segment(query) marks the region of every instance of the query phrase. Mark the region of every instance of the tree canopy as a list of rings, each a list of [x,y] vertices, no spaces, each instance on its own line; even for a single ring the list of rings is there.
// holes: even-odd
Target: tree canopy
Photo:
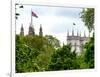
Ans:
[[[50,62],[48,68],[48,70],[66,70],[79,69],[80,67],[80,66],[77,62],[77,56],[75,52],[76,51],[71,52],[71,45],[64,45],[64,46],[56,50],[54,54],[53,54]]]
[[[16,70],[17,74],[19,72],[28,72],[43,71],[47,71],[64,70],[80,69],[85,68],[94,68],[94,37],[90,37],[92,38],[83,46],[84,53],[81,53],[81,55],[77,55],[76,50],[72,51],[72,47],[71,44],[61,46],[60,47],[59,42],[55,37],[48,35],[49,36],[40,37],[36,35],[34,36],[25,35],[27,36],[16,35]]]
[[[90,33],[94,28],[94,8],[85,8],[87,9],[83,9],[83,11],[81,13],[81,17],[83,21],[89,30]]]
[[[59,41],[54,37],[49,35],[44,37],[41,37],[37,35],[32,36],[30,35],[23,36],[19,35],[16,35],[16,72],[25,72],[40,71],[44,71],[47,67],[49,61],[51,57],[51,55],[55,50],[55,46],[56,48],[60,46],[59,43]]]

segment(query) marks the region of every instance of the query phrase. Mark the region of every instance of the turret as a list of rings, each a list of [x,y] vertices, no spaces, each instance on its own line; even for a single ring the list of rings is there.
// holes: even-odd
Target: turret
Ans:
[[[72,36],[74,36],[74,30],[72,30]]]
[[[29,30],[28,34],[31,35],[35,35],[34,26],[33,28],[32,22],[29,27]]]
[[[42,27],[41,23],[40,25],[39,34],[39,36],[43,36]]]
[[[78,30],[77,32],[77,36],[79,36]]]
[[[24,30],[23,25],[22,23],[21,28],[20,35],[23,35],[24,37]]]
[[[86,37],[85,30],[84,32],[84,37]]]
[[[80,38],[81,36],[81,31],[80,33]]]
[[[67,30],[67,36],[69,36],[69,30]]]

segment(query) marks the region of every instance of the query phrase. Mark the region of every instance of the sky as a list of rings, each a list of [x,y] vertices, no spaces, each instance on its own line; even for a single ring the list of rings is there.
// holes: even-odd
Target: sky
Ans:
[[[82,37],[84,34],[84,30],[86,34],[88,37],[88,31],[87,26],[86,28],[83,21],[82,23],[82,19],[80,17],[80,12],[81,12],[83,8],[78,8],[64,7],[60,7],[48,6],[32,5],[24,5],[23,4],[24,8],[19,8],[19,5],[17,5],[16,8],[16,13],[17,13],[21,14],[19,15],[17,20],[16,21],[16,34],[19,34],[20,32],[21,25],[23,24],[24,30],[25,35],[28,34],[29,26],[31,22],[31,10],[35,13],[37,14],[38,18],[32,17],[33,19],[33,24],[35,31],[36,34],[40,34],[39,33],[40,24],[42,24],[43,33],[44,37],[46,35],[52,35],[58,39],[58,41],[59,39],[61,44],[65,43],[65,44],[67,43],[66,38],[67,40],[67,32],[69,31],[70,36],[72,32],[73,29],[76,36],[77,32],[81,33]],[[74,22],[77,25],[73,25]]]

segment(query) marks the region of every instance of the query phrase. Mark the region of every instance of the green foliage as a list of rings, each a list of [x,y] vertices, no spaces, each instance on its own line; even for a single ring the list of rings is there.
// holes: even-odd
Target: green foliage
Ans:
[[[94,33],[92,38],[91,36],[88,41],[87,41],[83,47],[84,48],[80,56],[78,56],[78,61],[80,65],[81,70],[82,69],[86,69],[87,67],[87,69],[92,68],[94,68]]]
[[[84,58],[84,54],[86,53],[82,52],[81,55],[77,56],[77,61],[80,65],[80,69],[88,69],[88,66],[86,62],[85,64]]]
[[[24,39],[24,37],[20,37],[20,36],[18,36],[18,35],[16,36],[16,72],[30,72],[30,71],[33,71],[33,70],[36,71],[35,69],[37,69],[38,71],[39,68],[35,62],[35,58],[36,58],[36,56],[40,53],[35,49],[30,47],[25,44],[23,39]],[[29,69],[29,68],[31,68]],[[34,69],[34,68],[36,68]]]
[[[94,35],[93,33],[93,37],[90,38],[89,42],[86,43],[84,47],[85,53],[84,57],[84,61],[87,63],[89,68],[94,68]]]
[[[71,52],[71,45],[64,45],[64,46],[56,50],[56,51],[52,56],[50,63],[48,67],[48,70],[68,70],[69,69],[70,70],[75,69],[79,69],[80,67],[76,60],[76,53],[75,52]]]
[[[83,9],[83,11],[81,13],[81,17],[83,21],[84,23],[85,21],[85,24],[89,30],[90,33],[94,28],[94,8],[86,8],[88,9]]]
[[[93,37],[92,37],[88,40],[88,42],[84,45],[84,51],[83,51],[84,53],[82,53],[80,58],[80,62],[81,62],[81,68],[94,68],[94,33],[93,33]],[[83,11],[81,12],[81,17],[83,21],[89,30],[90,33],[92,30],[94,30],[94,8],[87,8],[87,9],[83,9]],[[95,32],[93,31],[93,32]]]
[[[46,35],[45,37],[47,40],[48,41],[48,45],[50,45],[56,48],[60,47],[60,44],[58,39],[57,38],[50,35]]]
[[[51,43],[53,42],[53,40],[56,41],[56,42],[57,44],[57,41],[59,42],[59,41],[54,38],[55,37],[50,36],[52,37],[50,44],[48,41],[49,39],[45,37],[41,37],[36,35],[33,36],[29,35],[24,36],[18,35],[16,35],[16,72],[27,72],[40,71],[44,71],[46,69],[51,57],[51,55],[55,50],[55,49]]]
[[[28,35],[24,36],[18,35],[16,35],[16,71],[17,73],[26,72],[32,72],[43,71],[47,71],[64,70],[80,69],[93,68],[94,68],[94,36],[90,38],[90,40],[84,45],[83,46],[84,50],[81,54],[81,55],[78,56],[75,51],[76,50],[72,51],[71,52],[72,48],[71,50],[71,45],[66,45],[60,46],[59,41],[60,40],[58,40],[54,37],[50,35],[47,35],[43,37],[41,37],[37,35],[32,36]]]

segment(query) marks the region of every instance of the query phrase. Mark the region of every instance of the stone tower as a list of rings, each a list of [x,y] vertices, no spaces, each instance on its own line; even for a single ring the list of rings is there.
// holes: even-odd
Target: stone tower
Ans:
[[[24,32],[23,23],[21,26],[20,35],[24,36]]]
[[[39,35],[40,36],[42,37],[43,35],[42,29],[42,25],[40,23]]]
[[[31,35],[35,35],[34,27],[33,23],[32,12],[32,8],[31,11],[31,22],[29,27],[29,31],[28,34]]]
[[[29,27],[29,30],[28,34],[31,35],[35,35],[34,26],[33,28],[32,22]]]
[[[72,31],[72,35],[69,35],[69,32],[67,32],[67,44],[71,44],[72,46],[72,51],[76,50],[76,53],[80,54],[83,48],[82,47],[86,42],[88,40],[88,36],[87,38],[84,31],[84,36],[81,36],[81,32],[79,36],[78,30],[76,35],[75,36],[74,31],[73,29]]]

